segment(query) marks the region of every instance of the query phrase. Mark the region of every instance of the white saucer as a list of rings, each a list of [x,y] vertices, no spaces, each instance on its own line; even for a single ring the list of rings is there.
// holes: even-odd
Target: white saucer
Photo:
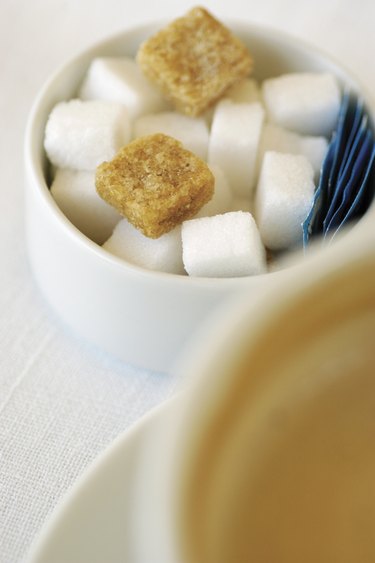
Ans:
[[[173,400],[154,409],[132,428],[121,435],[104,451],[82,476],[55,510],[32,546],[27,563],[104,563],[132,562],[130,522],[134,498],[132,485],[137,471],[137,460],[144,441],[156,429],[158,422],[168,410]]]

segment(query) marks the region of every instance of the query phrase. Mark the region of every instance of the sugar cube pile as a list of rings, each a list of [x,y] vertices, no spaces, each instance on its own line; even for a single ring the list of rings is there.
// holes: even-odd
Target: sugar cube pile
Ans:
[[[333,75],[328,73],[307,73],[300,73],[286,74],[278,77],[265,80],[262,85],[264,102],[270,120],[279,125],[305,135],[330,135],[337,122],[341,97],[340,91],[337,81]]]
[[[314,72],[291,73],[265,79],[261,84],[251,75],[253,60],[245,45],[203,8],[194,8],[141,44],[135,59],[125,56],[94,58],[83,76],[77,99],[59,102],[52,110],[46,125],[44,147],[49,160],[57,170],[51,184],[51,194],[67,217],[82,233],[103,246],[104,250],[138,267],[179,275],[222,277],[258,275],[271,270],[266,258],[302,244],[302,223],[309,212],[330,138],[336,127],[341,97],[339,84],[333,74]]]
[[[212,165],[220,166],[226,176],[235,193],[242,196],[251,198],[255,180],[255,171],[257,151],[264,117],[264,111],[262,106],[259,102],[251,103],[235,103],[230,100],[224,100],[218,103],[214,113],[209,144],[208,162]]]
[[[258,229],[251,214],[247,212],[237,211],[209,217],[204,217],[190,220],[183,223],[182,228],[183,258],[185,269],[189,275],[209,277],[234,277],[265,273],[266,269],[265,250],[260,238]]]
[[[147,269],[174,274],[184,274],[184,269],[182,259],[182,251],[181,226],[177,226],[171,231],[163,235],[156,239],[151,239],[145,236],[125,219],[121,219],[117,224],[111,235],[102,247],[114,255],[125,260],[130,263]]]
[[[146,236],[156,238],[168,232],[183,221],[195,215],[203,205],[211,199],[214,191],[214,177],[207,164],[191,152],[185,149],[179,141],[163,134],[159,133],[136,139],[121,149],[112,161],[102,163],[96,170],[96,187],[100,196],[112,205]]]
[[[263,159],[265,152],[270,151],[274,151],[283,153],[300,154],[305,156],[313,166],[315,178],[318,180],[322,164],[328,148],[328,140],[323,136],[304,136],[288,130],[273,123],[267,122],[263,127],[258,154],[258,167]]]
[[[101,198],[96,191],[95,186],[95,173],[90,171],[74,170],[66,168],[57,169],[51,185],[51,193],[60,208],[66,216],[82,233],[95,242],[102,245],[111,235],[115,226],[119,222],[122,217],[115,209]]]
[[[121,103],[127,108],[130,118],[133,120],[139,116],[149,113],[162,111],[168,109],[169,105],[163,96],[149,82],[139,68],[134,59],[127,57],[98,57],[93,60],[88,70],[79,92],[79,98],[83,100],[101,100]]]
[[[122,104],[96,100],[86,101],[75,99],[67,102],[60,102],[53,108],[46,125],[44,146],[51,163],[58,167],[82,170],[93,170],[104,160],[110,160],[121,147],[129,142],[131,135],[130,122],[127,108]]]
[[[194,116],[199,115],[221,97],[228,88],[249,75],[253,65],[252,57],[244,44],[225,26],[204,9],[199,6],[189,11],[187,15],[177,19],[142,44],[137,55],[137,60],[142,70],[176,106],[181,112]]]
[[[144,115],[138,118],[134,124],[133,138],[136,138],[156,133],[163,133],[180,141],[184,146],[202,159],[207,160],[209,136],[209,131],[208,126],[204,118],[196,118],[184,115],[177,112],[162,112]]]
[[[294,246],[301,242],[301,225],[310,208],[315,188],[313,178],[314,174],[312,166],[305,156],[300,155],[286,154],[269,151],[265,153],[259,179],[255,203],[256,215],[262,239],[267,248],[274,250],[283,250]]]

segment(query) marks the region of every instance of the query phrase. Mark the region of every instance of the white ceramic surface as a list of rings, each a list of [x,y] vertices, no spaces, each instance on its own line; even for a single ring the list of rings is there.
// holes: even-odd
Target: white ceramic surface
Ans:
[[[274,273],[250,278],[220,279],[191,278],[147,271],[126,263],[110,255],[79,232],[63,215],[51,197],[46,181],[46,162],[42,147],[45,124],[50,110],[57,101],[70,98],[74,95],[91,59],[98,55],[134,55],[140,42],[154,32],[157,26],[147,26],[120,34],[94,46],[57,71],[41,92],[31,113],[27,129],[25,148],[26,172],[26,231],[30,261],[35,278],[47,300],[64,322],[76,332],[105,350],[130,363],[156,370],[170,370],[184,343],[217,306],[246,288],[252,289],[254,293],[272,282],[276,283],[285,273]],[[343,69],[320,52],[270,29],[263,29],[252,24],[232,24],[233,29],[248,45],[255,59],[255,76],[260,79],[289,71],[324,70],[334,72],[342,82],[359,87]],[[355,228],[365,234],[374,229],[367,217]],[[369,107],[374,108],[372,100],[365,94]],[[296,266],[294,270],[296,278],[300,275]],[[374,216],[374,207],[369,215]]]
[[[104,563],[135,562],[133,553],[132,518],[132,509],[135,503],[133,487],[137,475],[138,461],[138,453],[142,449],[146,435],[154,433],[160,421],[168,415],[172,402],[168,402],[161,407],[154,409],[130,430],[124,433],[107,448],[77,482],[52,515],[32,546],[27,558],[27,563]]]

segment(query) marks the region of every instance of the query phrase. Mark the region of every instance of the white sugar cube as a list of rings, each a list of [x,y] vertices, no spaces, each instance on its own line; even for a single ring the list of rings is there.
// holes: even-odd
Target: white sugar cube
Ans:
[[[313,169],[306,157],[299,155],[284,154],[270,151],[265,153],[258,183],[255,202],[256,216],[257,222],[264,245],[272,250],[282,250],[302,243],[302,225],[311,207],[315,188],[313,179],[314,175]]]
[[[255,79],[247,78],[237,83],[226,91],[225,97],[236,103],[248,103],[261,102],[261,94],[259,85]]]
[[[336,78],[330,73],[292,73],[268,79],[263,82],[263,96],[269,120],[284,127],[305,135],[321,135],[326,136],[330,135],[336,124],[340,105],[340,90]]]
[[[196,215],[196,217],[204,217],[216,215],[232,210],[232,203],[233,197],[231,189],[225,175],[219,167],[214,166],[210,167],[215,179],[215,185],[213,197],[211,199],[208,203],[204,205]]]
[[[111,206],[107,203],[97,194],[95,186],[95,172],[77,171],[69,169],[58,169],[51,186],[51,193],[59,207],[69,220],[84,234],[96,243],[101,244],[110,236],[116,224],[121,219],[121,215]]]
[[[87,72],[79,92],[79,97],[84,100],[97,99],[115,102],[120,102],[126,106],[132,119],[144,114],[165,110],[169,106],[162,95],[147,79],[143,74],[134,59],[126,57],[102,57],[93,60]]]
[[[181,230],[180,226],[156,239],[152,239],[145,236],[125,219],[122,219],[116,226],[111,237],[104,243],[103,247],[109,252],[133,264],[147,269],[176,274],[185,274],[182,261],[182,251]]]
[[[94,170],[96,166],[106,160],[111,160],[118,150],[130,140],[131,131],[129,118],[126,108],[121,104],[99,101],[91,101],[83,102],[76,99],[66,102],[60,102],[53,109],[49,116],[46,127],[44,145],[48,156],[51,162],[58,167],[85,170]]]
[[[266,151],[271,151],[294,154],[300,154],[305,156],[313,166],[315,178],[318,178],[323,160],[327,152],[328,146],[328,142],[326,138],[322,136],[303,136],[271,123],[266,123],[263,128],[258,156],[260,165]]]
[[[221,168],[228,180],[234,193],[243,197],[250,197],[255,184],[256,162],[259,142],[264,116],[264,110],[260,103],[249,104],[245,103],[237,104],[226,99],[217,104],[214,114],[209,144],[209,156],[208,161],[210,165],[217,166]]]
[[[266,262],[265,253],[256,224],[251,214],[240,211],[238,212],[230,212],[220,215],[189,220],[182,224],[183,260],[186,272],[192,276],[217,277],[229,277],[244,276],[263,273],[266,271]]]
[[[139,118],[134,122],[133,137],[135,138],[156,133],[163,133],[177,139],[189,150],[204,160],[207,160],[209,133],[208,127],[206,121],[202,118],[194,118],[175,112],[162,112],[154,114],[146,115]]]

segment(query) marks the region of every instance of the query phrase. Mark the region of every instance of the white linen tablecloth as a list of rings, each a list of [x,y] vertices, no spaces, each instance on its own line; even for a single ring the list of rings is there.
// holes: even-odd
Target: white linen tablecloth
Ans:
[[[193,6],[196,2],[164,0],[135,2],[112,0],[1,0],[0,7],[0,149],[0,243],[1,261],[0,296],[0,563],[16,563],[23,560],[33,539],[57,502],[100,451],[152,407],[164,400],[176,390],[178,382],[175,376],[141,370],[113,359],[73,335],[48,308],[32,279],[27,262],[23,225],[23,135],[29,109],[38,90],[52,71],[81,49],[113,32],[157,18],[173,19]],[[375,95],[374,55],[375,51],[375,3],[371,0],[237,0],[209,1],[203,4],[220,18],[228,17],[260,23],[280,29],[318,46],[342,62]]]

